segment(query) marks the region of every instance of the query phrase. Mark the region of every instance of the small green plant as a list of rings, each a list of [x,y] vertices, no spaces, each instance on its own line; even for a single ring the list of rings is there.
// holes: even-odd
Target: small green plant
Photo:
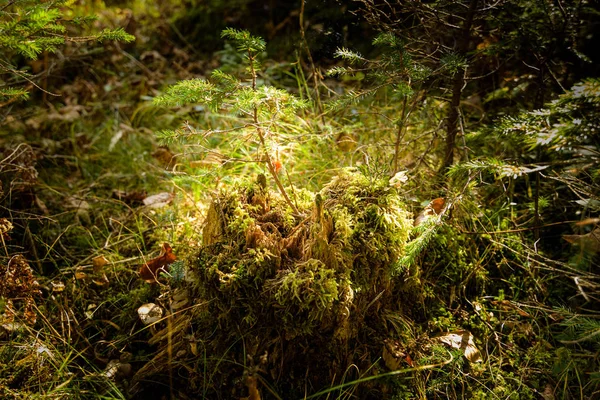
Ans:
[[[276,152],[279,146],[278,134],[282,131],[284,121],[293,117],[298,110],[305,108],[308,104],[285,91],[271,86],[259,86],[258,81],[260,67],[259,57],[267,46],[262,38],[253,36],[247,31],[228,28],[222,32],[222,37],[232,41],[238,52],[244,55],[249,82],[237,78],[220,70],[213,71],[210,80],[196,79],[182,81],[169,88],[164,95],[157,97],[154,101],[155,105],[178,106],[189,104],[204,104],[213,112],[229,112],[243,117],[246,123],[234,129],[239,135],[236,140],[243,141],[249,129],[253,138],[249,146],[255,146],[258,154],[253,161],[263,163],[274,180],[281,194],[294,212],[298,212],[297,206],[290,199],[280,179],[279,174],[283,167]],[[199,135],[206,138],[215,132],[209,130],[200,134],[187,123],[182,129],[161,132],[159,137],[168,142],[176,139]]]
[[[395,127],[395,132],[393,164],[393,174],[399,171],[399,163],[403,140],[411,123],[411,117],[423,104],[422,88],[426,81],[433,73],[431,69],[415,60],[399,37],[391,33],[382,33],[373,40],[373,45],[385,50],[378,60],[370,60],[353,51],[343,48],[336,51],[335,56],[342,59],[348,63],[349,67],[334,67],[327,74],[334,76],[339,76],[345,79],[350,79],[368,82],[369,87],[359,91],[352,91],[330,103],[330,108],[334,110],[341,109],[357,102],[363,98],[374,95],[379,92],[385,92],[390,95],[391,99],[400,103],[400,110],[390,117]]]
[[[0,77],[2,77],[0,88],[0,101],[13,102],[17,100],[28,98],[29,90],[34,87],[43,90],[36,82],[38,78],[24,68],[19,68],[16,61],[18,57],[22,56],[30,60],[37,60],[43,52],[53,53],[57,51],[67,42],[102,42],[108,40],[131,42],[136,38],[126,33],[122,28],[114,29],[105,29],[98,33],[87,36],[69,36],[69,27],[87,24],[96,19],[93,15],[69,20],[65,19],[65,8],[70,2],[63,0],[40,1],[36,0],[13,0],[0,7],[0,49],[4,56],[0,61]],[[29,82],[26,86],[22,86],[22,82]],[[0,108],[7,103],[0,103]]]

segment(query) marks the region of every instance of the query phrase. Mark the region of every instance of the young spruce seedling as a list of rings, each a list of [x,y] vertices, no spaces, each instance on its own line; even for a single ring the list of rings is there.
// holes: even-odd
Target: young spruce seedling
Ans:
[[[201,104],[207,106],[211,112],[231,112],[245,117],[248,122],[236,129],[240,131],[252,128],[254,140],[247,145],[257,145],[257,162],[264,163],[281,194],[294,212],[298,212],[296,205],[291,201],[279,177],[279,173],[282,168],[280,161],[273,155],[273,151],[278,145],[276,136],[283,120],[294,116],[297,111],[307,106],[307,102],[299,99],[287,92],[271,86],[257,84],[258,73],[261,67],[257,57],[267,48],[263,38],[252,36],[248,31],[229,28],[223,31],[221,36],[231,41],[239,52],[244,55],[249,79],[245,81],[237,78],[218,69],[212,72],[210,79],[194,79],[182,81],[168,88],[165,94],[154,99],[155,105],[178,106],[189,104]],[[197,132],[186,126],[186,128],[173,131],[164,131],[159,134],[163,140],[170,141],[182,136],[199,135],[206,137],[212,132]]]

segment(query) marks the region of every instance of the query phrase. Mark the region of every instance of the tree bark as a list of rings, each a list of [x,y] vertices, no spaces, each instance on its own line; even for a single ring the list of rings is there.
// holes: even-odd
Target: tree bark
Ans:
[[[459,110],[463,87],[465,83],[465,70],[456,73],[453,78],[452,91],[452,95],[450,105],[450,109],[447,118],[445,149],[443,161],[440,170],[442,174],[453,164],[454,158],[454,151],[456,143],[456,139],[459,128],[459,119],[460,115]],[[471,0],[469,6],[462,28],[462,33],[459,37],[456,49],[459,55],[466,58],[469,47],[474,16],[477,6],[478,0]]]

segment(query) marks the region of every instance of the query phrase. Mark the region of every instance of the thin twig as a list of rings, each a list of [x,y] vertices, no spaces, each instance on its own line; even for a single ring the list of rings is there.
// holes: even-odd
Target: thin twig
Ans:
[[[311,68],[316,101],[318,109],[322,119],[324,118],[323,107],[320,98],[319,92],[318,75],[312,55],[306,39],[304,25],[304,16],[305,0],[302,0],[300,12],[299,17],[300,31],[302,39],[307,55]]]

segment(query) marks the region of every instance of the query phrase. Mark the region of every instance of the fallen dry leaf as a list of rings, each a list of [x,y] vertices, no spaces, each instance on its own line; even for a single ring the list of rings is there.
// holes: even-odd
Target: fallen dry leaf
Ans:
[[[110,282],[107,276],[104,273],[99,277],[91,281],[97,286],[101,288],[106,288],[109,286]]]
[[[149,196],[143,199],[143,204],[151,208],[158,208],[163,207],[169,204],[172,200],[174,196],[172,193],[167,192],[164,192]]]
[[[257,378],[253,375],[249,375],[246,379],[246,385],[248,389],[248,395],[249,396],[240,398],[240,400],[261,400],[261,396],[259,390],[258,392],[257,383],[258,383]]]
[[[148,283],[155,283],[161,270],[167,271],[167,267],[177,259],[174,253],[173,255],[171,246],[167,243],[164,243],[162,249],[161,254],[157,257],[149,261],[141,267],[139,271],[140,277]]]
[[[50,282],[50,286],[53,293],[60,293],[64,291],[65,290],[65,286],[64,283],[59,281],[60,282]]]
[[[187,291],[187,290],[182,289],[180,290],[175,291],[172,297],[171,306],[170,304],[171,309],[175,311],[184,307],[189,303],[189,295]]]
[[[95,257],[92,259],[93,269],[94,273],[101,273],[103,269],[104,266],[110,262],[102,255],[99,256]]]
[[[385,363],[388,368],[393,371],[399,369],[403,361],[413,368],[414,364],[412,359],[400,342],[396,340],[390,339],[384,340],[383,357]]]
[[[104,288],[108,287],[110,283],[108,278],[104,270],[105,265],[109,264],[109,260],[108,260],[102,255],[93,258],[92,261],[93,269],[93,273],[94,277],[92,281],[95,285],[99,287]]]
[[[5,218],[0,218],[0,237],[5,240],[9,239],[8,233],[13,229],[13,226],[11,222]]]
[[[84,225],[91,225],[91,219],[89,213],[91,207],[88,202],[80,198],[70,196],[65,199],[64,205],[68,209],[75,210],[75,218],[78,223]]]
[[[394,187],[399,189],[401,187],[407,182],[409,178],[408,179],[407,171],[399,171],[391,178],[390,178],[389,182],[390,186]]]
[[[22,324],[18,322],[2,322],[0,325],[0,337],[2,337],[2,334],[7,333],[12,333],[21,331],[27,326],[24,324]]]
[[[563,235],[563,239],[572,244],[579,246],[583,252],[588,253],[591,255],[594,255],[600,252],[600,226],[588,233],[583,235]]]
[[[600,223],[600,218],[589,218],[585,219],[574,224],[577,226],[583,226],[595,224]]]
[[[124,133],[125,132],[121,129],[120,129],[112,136],[108,149],[109,152],[112,152],[114,149],[119,140],[123,137]]]
[[[146,303],[138,308],[138,314],[141,320],[144,325],[149,325],[156,322],[162,318],[163,313],[163,309],[159,306],[153,303]]]
[[[89,320],[93,320],[94,314],[98,307],[96,304],[91,303],[91,304],[88,305],[87,309],[84,313],[87,319],[88,318]]]
[[[139,205],[143,204],[144,199],[148,197],[146,191],[136,191],[128,192],[116,189],[112,192],[112,197],[116,199],[124,202],[130,205]]]
[[[40,196],[35,196],[34,202],[35,204],[42,213],[44,215],[50,215],[50,211],[49,210],[45,204],[39,197]]]
[[[432,200],[428,206],[432,208],[435,213],[439,215],[443,209],[445,205],[445,199],[443,198],[437,198],[433,200]]]
[[[222,166],[226,160],[226,157],[220,153],[216,151],[210,151],[203,160],[194,160],[189,162],[190,168],[204,168],[209,169]]]
[[[444,207],[446,202],[444,198],[437,198],[432,200],[414,220],[414,225],[415,227],[421,224],[427,217],[435,215],[439,215],[442,211]]]
[[[473,335],[469,331],[463,330],[461,331],[450,332],[437,337],[435,339],[455,349],[462,349],[466,358],[473,363],[478,362],[482,362],[483,360],[480,352],[475,345]]]
[[[78,210],[80,209],[85,210],[89,210],[92,208],[91,207],[88,202],[80,198],[72,197],[74,196],[70,196],[65,199],[64,206],[69,209],[74,209]]]
[[[88,277],[88,276],[83,270],[81,267],[78,267],[78,270],[76,270],[74,275],[76,280],[80,280],[87,279]]]
[[[162,166],[167,169],[171,169],[175,165],[176,161],[176,155],[170,151],[170,149],[166,146],[160,146],[151,154],[153,158],[159,161]]]
[[[85,107],[81,105],[67,105],[57,110],[56,109],[52,112],[46,115],[46,119],[49,121],[62,121],[71,122],[80,118],[85,111]]]
[[[543,393],[542,391],[541,395],[544,400],[554,400],[555,398],[554,394],[554,390],[553,386],[549,383],[545,386]]]

